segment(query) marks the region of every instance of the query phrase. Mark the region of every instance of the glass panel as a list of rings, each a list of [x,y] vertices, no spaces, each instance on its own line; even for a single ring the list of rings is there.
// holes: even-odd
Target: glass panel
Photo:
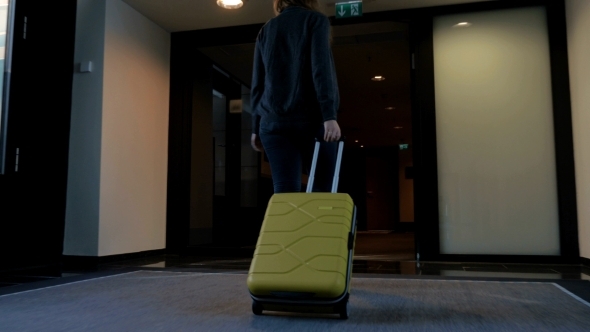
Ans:
[[[434,44],[440,219],[441,254],[560,255],[551,84],[547,21],[544,7],[527,8],[443,16],[434,19]]]
[[[252,123],[252,118],[250,104],[250,90],[244,86],[242,88],[242,100],[243,110],[241,114],[242,118],[242,123],[241,128],[242,132],[241,145],[241,207],[257,207],[258,195],[258,153],[252,149],[251,145]]]
[[[0,68],[5,68],[6,48],[8,20],[8,0],[0,0]],[[3,91],[4,81],[4,70],[0,74],[0,91]],[[0,101],[2,100],[2,96],[0,96]]]
[[[226,96],[214,90],[213,93],[213,122],[214,152],[214,158],[215,166],[214,170],[215,176],[215,196],[225,196],[226,192],[226,123],[227,101]]]
[[[7,123],[6,122],[8,114],[7,107],[7,101],[4,96],[9,94],[7,88],[5,92],[5,80],[9,80],[10,66],[10,51],[11,45],[7,42],[10,36],[9,17],[11,17],[12,5],[9,6],[10,0],[0,0],[0,80],[0,174],[4,173],[6,146]]]
[[[399,150],[399,192],[400,198],[400,222],[408,222],[406,223],[414,222],[414,194],[413,171],[413,150],[408,148],[407,150]]]

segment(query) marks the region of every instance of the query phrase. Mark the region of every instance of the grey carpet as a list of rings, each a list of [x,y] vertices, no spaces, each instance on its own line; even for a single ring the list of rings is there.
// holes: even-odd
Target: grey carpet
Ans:
[[[567,294],[551,283],[524,283],[354,278],[352,287],[350,320],[344,321],[324,316],[306,316],[273,313],[265,316],[255,316],[251,313],[250,300],[245,283],[247,275],[241,274],[210,274],[141,271],[132,273],[9,295],[0,297],[0,331],[268,331],[345,331],[349,330],[448,331],[588,331],[590,327],[590,306]]]

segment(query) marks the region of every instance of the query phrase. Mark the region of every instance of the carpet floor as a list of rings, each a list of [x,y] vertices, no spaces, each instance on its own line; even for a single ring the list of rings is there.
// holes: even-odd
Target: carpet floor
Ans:
[[[138,271],[125,274],[0,296],[0,331],[272,331],[357,331],[361,330],[436,331],[588,331],[590,327],[590,305],[552,283],[520,283],[477,281],[413,280],[369,278],[353,278],[350,302],[350,319],[340,321],[337,316],[305,315],[276,313],[254,316],[251,312],[251,302],[246,286],[246,274],[217,274]]]

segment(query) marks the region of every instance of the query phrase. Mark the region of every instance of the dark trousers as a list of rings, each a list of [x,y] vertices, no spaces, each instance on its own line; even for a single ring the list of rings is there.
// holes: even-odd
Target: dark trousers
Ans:
[[[309,123],[285,122],[261,122],[260,129],[260,138],[271,167],[274,189],[274,193],[301,192],[301,177],[302,171],[309,175],[316,139],[319,138],[321,142],[313,189],[314,192],[331,192],[337,153],[337,143],[331,143],[323,142],[324,130],[324,125],[313,125]]]

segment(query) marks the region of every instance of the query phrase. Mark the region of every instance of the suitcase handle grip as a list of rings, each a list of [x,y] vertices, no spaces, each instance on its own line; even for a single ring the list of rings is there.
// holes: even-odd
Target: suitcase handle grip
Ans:
[[[339,140],[338,145],[339,145],[338,150],[337,159],[335,169],[334,176],[331,193],[337,193],[338,186],[339,180],[339,175],[341,168],[342,157],[345,137],[343,137]],[[315,171],[316,171],[319,152],[320,146],[320,140],[316,139],[315,147],[313,157],[311,169],[308,182],[306,193],[311,193],[313,188],[313,184],[315,180]]]

